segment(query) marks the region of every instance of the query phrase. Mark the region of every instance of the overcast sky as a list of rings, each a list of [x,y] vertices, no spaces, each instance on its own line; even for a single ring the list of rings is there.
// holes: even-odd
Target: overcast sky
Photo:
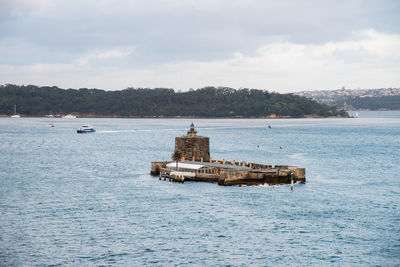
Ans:
[[[292,1],[278,0],[141,0],[0,0],[0,84],[12,83],[16,84],[55,85],[65,88],[95,88],[114,90],[130,87],[165,87],[183,90],[208,86],[220,86],[256,88],[279,92],[347,88],[367,88],[400,87],[400,0],[338,0]]]

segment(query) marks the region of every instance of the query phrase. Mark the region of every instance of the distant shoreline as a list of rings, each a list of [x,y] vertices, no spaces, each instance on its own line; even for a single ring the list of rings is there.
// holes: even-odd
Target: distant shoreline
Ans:
[[[210,117],[188,116],[128,116],[106,115],[96,115],[82,114],[72,113],[78,118],[106,118],[129,119],[303,119],[308,118],[319,119],[324,118],[328,119],[333,118],[353,118],[353,116],[349,114],[349,117],[339,116],[327,116],[329,117],[321,116],[307,116],[301,117],[279,116],[248,116],[250,117],[243,116],[221,117]],[[47,117],[47,115],[26,115],[20,114],[22,118],[39,118],[58,119],[62,119],[73,120],[73,118],[62,118],[67,114],[58,115],[51,117]],[[383,112],[400,111],[400,109],[392,110],[386,110],[388,109],[380,110],[368,110],[363,109],[359,110],[349,110],[345,112]],[[0,114],[0,118],[10,118],[12,114]]]
[[[49,114],[56,115],[70,114],[82,117],[100,117],[155,118],[280,118],[329,117],[335,116],[348,117],[347,113],[332,106],[320,104],[313,100],[291,94],[282,94],[259,89],[250,89],[246,88],[238,89],[226,87],[206,87],[184,92],[176,92],[172,89],[164,88],[128,88],[117,91],[107,91],[96,89],[62,89],[57,87],[20,86],[8,84],[0,87],[0,97],[6,99],[0,105],[0,114],[9,114],[13,113],[34,116],[40,115],[45,116]]]
[[[75,115],[77,119],[82,118],[114,118],[137,119],[298,119],[313,118],[317,119],[322,118],[351,118],[351,116],[347,117],[339,116],[308,116],[300,117],[280,116],[276,116],[272,117],[264,116],[257,117],[253,116],[247,117],[243,116],[237,117],[208,117],[186,116],[98,116],[100,115],[93,116],[79,115]],[[72,120],[76,118],[64,118],[61,116],[48,117],[46,116],[30,116],[32,115],[27,116],[20,114],[22,118],[40,118],[57,119],[61,119]],[[11,117],[11,115],[0,114],[0,118],[7,118]]]

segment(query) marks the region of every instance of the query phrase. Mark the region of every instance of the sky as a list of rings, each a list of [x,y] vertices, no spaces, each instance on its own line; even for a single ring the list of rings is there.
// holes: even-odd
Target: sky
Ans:
[[[140,0],[0,0],[0,84],[11,83],[21,85],[58,86],[62,88],[97,88],[107,90],[121,90],[129,87],[170,88],[183,91],[209,86],[225,86],[235,88],[255,88],[284,93],[308,90],[332,90],[342,88],[377,88],[400,87],[400,0],[295,0]]]

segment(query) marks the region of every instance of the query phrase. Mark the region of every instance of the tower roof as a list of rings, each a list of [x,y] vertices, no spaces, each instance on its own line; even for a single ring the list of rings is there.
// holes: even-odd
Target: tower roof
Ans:
[[[188,136],[196,136],[197,132],[194,127],[194,123],[192,122],[190,126],[190,129],[187,133]]]

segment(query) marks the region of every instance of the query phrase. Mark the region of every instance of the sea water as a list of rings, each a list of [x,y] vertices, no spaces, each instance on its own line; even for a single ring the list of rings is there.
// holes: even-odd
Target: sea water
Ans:
[[[400,112],[359,112],[359,118],[349,119],[330,118],[324,119],[116,119],[0,118],[0,266],[51,265],[122,265],[126,266],[161,265],[178,265],[285,266],[289,265],[318,266],[399,266],[400,259]],[[192,121],[199,135],[210,136],[211,158],[282,165],[294,165],[306,168],[307,184],[296,184],[292,193],[290,185],[225,187],[207,183],[187,182],[183,184],[161,181],[149,174],[151,161],[170,160],[174,147],[174,137],[186,134]],[[77,134],[76,129],[84,123],[92,124],[97,130],[92,134]],[[48,127],[51,120],[56,127]]]

